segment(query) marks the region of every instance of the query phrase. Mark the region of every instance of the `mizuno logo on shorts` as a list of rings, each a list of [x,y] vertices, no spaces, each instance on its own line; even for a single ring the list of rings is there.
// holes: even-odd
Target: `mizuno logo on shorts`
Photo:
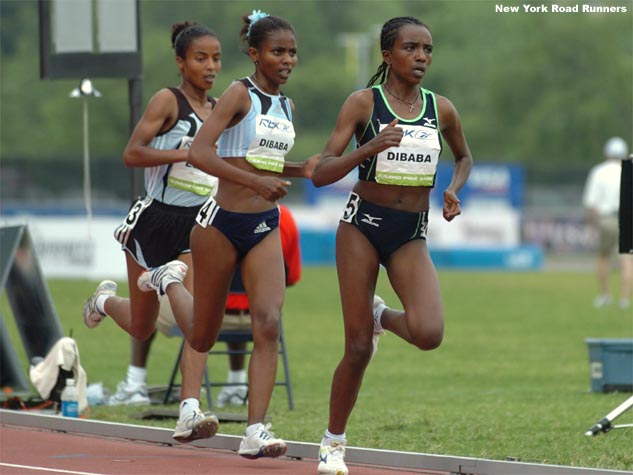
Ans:
[[[380,223],[378,221],[382,220],[382,218],[378,217],[374,217],[364,212],[363,217],[360,221],[365,223],[376,227],[380,227]]]
[[[267,225],[265,221],[263,221],[255,228],[254,233],[255,234],[266,232],[271,230],[271,228]]]

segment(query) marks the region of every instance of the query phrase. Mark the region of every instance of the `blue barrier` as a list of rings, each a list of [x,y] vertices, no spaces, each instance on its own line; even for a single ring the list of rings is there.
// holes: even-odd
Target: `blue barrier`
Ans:
[[[300,242],[302,262],[305,265],[324,265],[335,264],[335,231],[324,231],[306,230],[300,229]]]
[[[544,254],[540,247],[533,245],[521,245],[508,247],[464,248],[430,249],[431,256],[437,268],[452,268],[482,270],[537,270],[543,268]],[[300,230],[302,261],[304,265],[335,265],[335,231],[327,230],[305,230]]]
[[[522,245],[518,246],[493,248],[479,248],[467,249],[463,248],[449,249],[430,249],[432,260],[438,268],[453,268],[487,270],[535,270],[543,268],[544,258],[543,252],[540,247],[532,245]]]

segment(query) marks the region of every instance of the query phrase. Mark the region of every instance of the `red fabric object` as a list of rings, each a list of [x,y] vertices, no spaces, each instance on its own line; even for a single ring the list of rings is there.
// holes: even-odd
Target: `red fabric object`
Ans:
[[[298,282],[301,277],[301,257],[298,226],[297,228],[296,222],[289,209],[283,205],[279,205],[280,211],[280,229],[282,249],[286,271],[286,285],[291,286]]]
[[[230,293],[227,298],[226,309],[233,310],[249,310],[249,303],[248,299],[247,294],[243,293]]]

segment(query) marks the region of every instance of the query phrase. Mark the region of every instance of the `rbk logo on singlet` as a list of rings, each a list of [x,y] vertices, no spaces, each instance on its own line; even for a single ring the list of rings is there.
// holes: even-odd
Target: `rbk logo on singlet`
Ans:
[[[259,120],[257,125],[266,129],[274,130],[278,130],[283,133],[294,133],[293,125],[286,120],[282,120],[275,118],[267,116],[259,116],[258,118]]]
[[[407,138],[416,140],[425,140],[432,136],[434,132],[435,131],[429,132],[422,130],[418,130],[406,129],[404,130],[403,131],[403,138]]]

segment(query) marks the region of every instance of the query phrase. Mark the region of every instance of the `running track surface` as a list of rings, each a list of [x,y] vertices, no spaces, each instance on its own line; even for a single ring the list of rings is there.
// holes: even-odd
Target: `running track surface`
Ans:
[[[48,475],[52,474],[77,475],[317,475],[317,463],[315,459],[299,460],[288,458],[248,460],[231,451],[192,447],[185,445],[170,446],[153,443],[83,435],[5,425],[0,427],[0,475]],[[350,475],[403,475],[408,474],[449,475],[445,472],[391,468],[348,464]]]

